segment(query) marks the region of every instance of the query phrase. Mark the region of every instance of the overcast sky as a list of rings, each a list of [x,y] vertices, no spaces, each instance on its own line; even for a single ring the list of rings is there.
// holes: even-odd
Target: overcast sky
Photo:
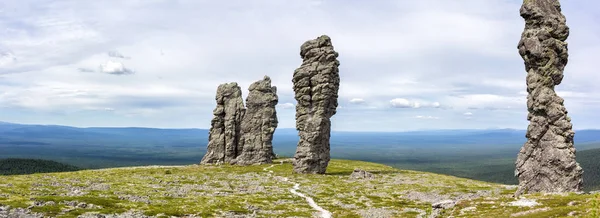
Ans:
[[[217,86],[222,83],[237,81],[246,97],[249,84],[268,74],[278,88],[279,102],[277,110],[281,128],[294,128],[294,101],[291,81],[294,69],[301,64],[299,49],[302,42],[325,34],[331,37],[335,50],[339,52],[341,82],[338,113],[333,118],[333,129],[353,131],[399,131],[423,129],[507,128],[526,129],[525,69],[516,47],[525,23],[519,15],[520,0],[380,0],[374,1],[342,0],[123,0],[1,0],[0,5],[0,120],[8,122],[83,126],[129,126],[175,128],[209,128],[215,102],[214,97]],[[600,80],[598,64],[600,57],[600,2],[593,0],[563,1],[562,7],[572,34],[568,38],[570,55],[563,82],[557,89],[565,103],[576,129],[600,128]]]

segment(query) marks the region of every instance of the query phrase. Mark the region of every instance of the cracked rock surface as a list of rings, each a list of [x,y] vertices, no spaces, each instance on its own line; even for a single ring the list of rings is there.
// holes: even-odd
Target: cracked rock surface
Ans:
[[[278,124],[277,116],[275,107],[278,103],[277,88],[271,85],[271,80],[267,75],[261,80],[257,81],[250,85],[248,97],[246,99],[246,111],[241,126],[242,138],[239,145],[243,149],[241,154],[237,158],[234,163],[240,165],[262,164],[271,163],[275,156],[272,142],[274,133]]]
[[[568,53],[566,40],[569,34],[569,30],[558,0],[525,0],[520,10],[521,15],[526,23],[521,39],[518,45],[518,50],[524,61],[527,74],[527,105],[529,113],[527,118],[530,122],[526,133],[527,141],[521,149],[517,157],[515,174],[519,181],[519,187],[516,193],[517,196],[526,192],[563,192],[580,191],[582,187],[582,175],[583,171],[575,159],[574,132],[564,104],[564,100],[555,93],[554,88],[562,82],[564,69],[567,63]]]
[[[299,132],[299,140],[293,162],[293,168],[294,172],[301,173],[324,174],[330,159],[330,135],[331,123],[330,118],[336,113],[339,85],[340,83],[338,54],[334,49],[330,37],[323,35],[315,39],[307,41],[302,45],[300,55],[303,61],[300,67],[295,70],[293,77],[293,88],[297,102],[296,111],[296,128]]]
[[[237,83],[233,82],[219,85],[217,91],[215,98],[217,105],[213,112],[214,117],[211,121],[211,126],[209,134],[209,142],[207,146],[207,151],[205,155],[201,160],[201,164],[225,163],[229,163],[234,160],[242,151],[242,147],[238,146],[241,136],[241,122],[245,112],[241,89]]]

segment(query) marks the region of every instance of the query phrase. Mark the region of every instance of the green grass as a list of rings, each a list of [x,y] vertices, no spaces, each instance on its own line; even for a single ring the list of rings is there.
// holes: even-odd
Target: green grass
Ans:
[[[494,201],[481,197],[460,201],[455,208],[444,211],[444,216],[449,215],[457,217],[508,217],[512,214],[529,209],[505,205],[515,199],[511,197],[515,190],[504,185],[430,173],[398,169],[385,165],[360,161],[332,160],[325,175],[305,175],[293,173],[290,161],[285,159],[283,165],[278,163],[272,167],[273,175],[262,170],[269,165],[239,167],[227,165],[213,166],[192,165],[181,167],[151,168],[117,168],[102,170],[85,170],[73,172],[4,176],[0,176],[0,188],[1,204],[17,207],[28,207],[34,201],[54,201],[55,205],[34,208],[31,210],[55,217],[74,217],[86,213],[100,213],[104,214],[121,213],[132,210],[140,211],[147,215],[164,216],[181,216],[195,214],[204,217],[222,216],[226,214],[255,214],[261,217],[311,217],[315,212],[304,199],[290,193],[293,183],[282,181],[283,177],[300,184],[300,192],[312,197],[322,207],[332,212],[334,217],[359,217],[371,208],[391,211],[396,217],[417,217],[419,212],[403,211],[407,209],[432,212],[431,203],[407,197],[411,194],[459,196],[485,191],[493,193]],[[600,195],[524,195],[542,204],[531,209],[550,207],[549,210],[528,214],[528,217],[560,217],[575,211],[583,216],[592,216],[594,205],[598,205]],[[356,167],[373,173],[376,179],[364,180],[352,180],[348,177]],[[63,202],[74,201],[97,205],[99,208],[70,208]],[[459,212],[466,207],[477,207],[473,212]],[[572,206],[568,206],[574,200],[582,203]]]

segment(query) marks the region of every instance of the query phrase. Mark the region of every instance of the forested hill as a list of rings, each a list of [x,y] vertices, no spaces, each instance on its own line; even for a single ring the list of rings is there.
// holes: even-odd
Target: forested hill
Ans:
[[[7,159],[0,159],[0,175],[18,175],[40,173],[58,172],[62,172],[75,171],[80,170],[80,168],[70,165],[48,160],[32,159],[9,158]]]

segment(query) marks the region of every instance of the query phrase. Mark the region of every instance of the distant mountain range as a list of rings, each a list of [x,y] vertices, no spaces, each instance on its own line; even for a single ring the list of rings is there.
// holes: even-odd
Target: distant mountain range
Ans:
[[[125,127],[111,128],[103,127],[81,128],[53,125],[29,125],[0,122],[0,158],[30,158],[52,160],[84,168],[101,168],[125,166],[194,164],[199,162],[206,150],[208,139],[208,129],[168,129]],[[435,172],[488,181],[514,184],[514,162],[517,154],[525,141],[525,130],[503,129],[494,129],[472,130],[436,130],[401,132],[354,132],[332,131],[331,136],[331,157],[335,158],[361,160],[382,163],[401,168]],[[587,187],[600,187],[600,168],[595,160],[600,151],[600,130],[577,130],[575,136],[578,159],[584,168],[584,179]],[[298,142],[297,130],[293,129],[279,128],[275,133],[273,142],[275,153],[284,156],[293,156]]]
[[[58,141],[72,143],[80,143],[103,144],[109,147],[133,143],[145,143],[149,145],[156,145],[180,147],[192,146],[204,151],[208,138],[208,130],[191,128],[185,129],[170,129],[127,127],[97,127],[83,128],[55,125],[34,125],[0,122],[0,144],[35,145],[51,144]],[[331,132],[331,142],[332,146],[354,147],[358,146],[401,147],[453,145],[467,146],[471,145],[484,146],[504,146],[511,145],[520,147],[525,141],[525,130],[505,129],[462,129],[460,130],[433,130],[398,132],[355,132],[335,131]],[[296,129],[280,128],[275,131],[274,142],[275,149],[284,149],[294,148],[298,138]],[[586,144],[600,141],[600,130],[577,130],[575,137],[576,145],[582,144],[578,149],[587,149]]]

